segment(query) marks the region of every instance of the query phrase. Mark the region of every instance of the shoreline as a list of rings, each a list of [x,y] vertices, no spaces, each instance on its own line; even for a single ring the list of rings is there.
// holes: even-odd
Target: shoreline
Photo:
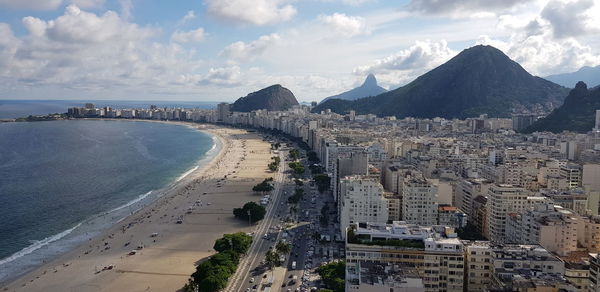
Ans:
[[[186,170],[161,188],[150,190],[133,198],[125,203],[108,210],[93,214],[58,233],[50,235],[0,260],[0,266],[5,265],[12,270],[13,274],[0,275],[0,287],[9,284],[46,263],[62,256],[79,247],[89,237],[94,238],[140,211],[166,195],[179,185],[185,178],[195,173],[205,165],[210,164],[212,160],[216,159],[222,150],[224,142],[218,135],[201,129],[191,123],[182,123],[162,121],[166,124],[185,126],[209,136],[213,143],[213,147],[204,153]],[[108,120],[120,121],[118,119],[103,119]],[[129,206],[129,211],[123,210]],[[102,119],[87,119],[91,120],[104,120]],[[108,216],[113,218],[104,220]],[[31,260],[36,264],[30,264]],[[136,209],[131,210],[131,206]],[[94,224],[99,221],[99,224]]]
[[[184,210],[190,202],[183,203],[173,201],[180,201],[180,197],[190,197],[195,192],[197,196],[199,191],[205,184],[214,183],[217,173],[208,172],[216,167],[226,171],[231,171],[232,167],[238,166],[245,159],[241,159],[235,163],[226,153],[237,152],[241,149],[234,149],[232,143],[235,139],[235,144],[240,144],[239,140],[229,137],[229,132],[246,132],[241,130],[227,128],[215,125],[166,121],[143,121],[147,122],[158,122],[176,124],[188,126],[211,135],[215,143],[215,147],[219,148],[217,153],[212,156],[204,157],[197,161],[189,174],[184,173],[165,189],[160,196],[132,214],[120,219],[98,235],[90,239],[88,246],[84,243],[29,272],[15,279],[2,283],[4,285],[3,291],[17,291],[21,289],[29,291],[42,290],[50,288],[65,290],[72,283],[63,283],[67,286],[62,286],[59,281],[48,281],[52,284],[45,285],[43,279],[59,277],[54,276],[62,270],[70,270],[72,266],[87,267],[89,272],[90,264],[82,258],[94,258],[93,262],[98,263],[102,261],[123,262],[143,257],[139,256],[124,257],[125,252],[123,247],[116,242],[122,243],[125,239],[117,240],[118,234],[137,233],[130,236],[132,238],[141,238],[149,236],[139,236],[139,228],[150,225],[160,225],[164,228],[165,222],[157,223],[152,221],[159,211],[178,214],[183,212],[173,210]],[[182,279],[177,280],[182,284],[178,287],[171,287],[175,289],[181,288],[193,271],[194,265],[185,268],[191,272],[184,274],[178,274],[175,276]],[[72,281],[83,284],[99,275],[104,276],[108,272],[94,273],[78,281]],[[197,257],[190,259],[192,263],[212,253],[211,249],[205,249],[209,252],[201,252]],[[241,227],[239,223],[228,219],[228,225],[234,225],[238,231]],[[122,263],[109,263],[118,267],[112,273],[124,274],[128,272],[117,272]],[[176,215],[163,214],[158,220],[165,219],[172,219]],[[94,249],[93,245],[112,247],[105,252],[98,248]],[[156,240],[165,240],[161,233],[150,246],[155,245]],[[132,250],[137,244],[130,240],[131,244],[126,250]],[[264,144],[262,148],[268,150],[267,144],[258,138],[259,144]],[[84,288],[76,284],[78,291],[85,291],[90,287]],[[170,210],[165,210],[167,205],[176,205]],[[188,235],[191,230],[184,230],[181,235]],[[92,270],[102,268],[95,264]],[[147,249],[140,250],[140,254],[146,253]],[[207,240],[212,246],[212,239]],[[99,289],[88,289],[95,292]],[[207,153],[214,150],[213,146]],[[271,155],[266,150],[265,155]],[[201,161],[211,159],[205,163]],[[178,226],[187,225],[187,222]],[[129,229],[137,229],[130,232]],[[226,214],[231,212],[220,212]],[[219,215],[217,221],[221,220]],[[251,201],[257,198],[250,198]],[[113,250],[120,250],[119,253]],[[266,176],[266,172],[261,177]],[[81,262],[76,264],[73,262]]]

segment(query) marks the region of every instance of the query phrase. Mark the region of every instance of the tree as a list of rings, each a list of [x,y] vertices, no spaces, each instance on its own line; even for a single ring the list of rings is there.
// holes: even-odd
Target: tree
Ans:
[[[275,267],[280,265],[279,256],[277,252],[271,249],[266,253],[265,258],[265,265],[271,270]]]
[[[278,170],[279,166],[273,162],[269,163],[268,166],[269,170],[274,172]]]
[[[199,291],[215,292],[224,289],[227,285],[229,279],[235,272],[239,264],[240,254],[247,252],[252,242],[252,237],[247,235],[242,232],[231,234],[226,234],[215,242],[214,247],[218,252],[207,260],[198,265],[187,284],[185,284],[182,290],[186,292]]]
[[[297,174],[303,174],[305,171],[304,166],[299,162],[291,162],[287,165]]]
[[[294,193],[294,195],[293,195],[288,198],[288,202],[292,204],[297,204],[302,198],[304,194],[304,190],[302,189],[297,188]]]
[[[275,250],[280,254],[288,254],[290,251],[291,253],[291,248],[290,244],[284,241],[280,240],[276,245]]]
[[[272,159],[273,160],[272,162],[268,164],[268,168],[272,171],[277,171],[279,167],[280,161],[280,157],[276,156],[273,156]]]
[[[252,242],[252,237],[242,232],[231,234],[226,234],[215,242],[214,249],[219,252],[224,252],[230,250],[232,250],[239,254],[243,254],[247,252]]]
[[[323,192],[328,190],[330,186],[331,180],[331,178],[326,174],[316,174],[318,175],[314,175],[313,179],[317,185],[319,192]]]
[[[254,186],[252,189],[255,192],[263,192],[263,193],[272,191],[275,188],[269,183],[274,180],[272,179],[274,178],[267,178],[260,183]]]
[[[244,220],[249,220],[254,223],[263,219],[266,213],[266,208],[254,202],[248,202],[241,208],[234,208],[233,213],[236,218]]]
[[[323,281],[327,287],[335,292],[345,292],[345,262],[341,261],[337,261],[324,265],[320,266],[316,271],[321,277]]]
[[[300,156],[300,154],[298,150],[296,149],[292,149],[291,151],[290,149],[289,155],[288,155],[290,159],[295,160],[297,160]]]

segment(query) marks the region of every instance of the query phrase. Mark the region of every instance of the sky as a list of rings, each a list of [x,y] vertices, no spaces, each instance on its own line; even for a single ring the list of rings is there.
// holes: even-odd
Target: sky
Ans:
[[[369,73],[375,74],[381,86],[391,89],[404,85],[453,57],[464,49],[480,44],[491,45],[501,50],[531,73],[540,76],[577,71],[580,67],[600,65],[600,0],[280,0],[0,0],[0,99],[84,99],[230,101],[273,84],[280,84],[290,89],[300,101],[317,101],[360,85]]]

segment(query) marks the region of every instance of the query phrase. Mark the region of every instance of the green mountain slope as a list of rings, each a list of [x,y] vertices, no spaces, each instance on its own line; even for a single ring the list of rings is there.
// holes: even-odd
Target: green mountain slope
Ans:
[[[265,109],[271,111],[279,111],[288,109],[295,105],[298,105],[298,102],[293,94],[289,89],[285,88],[278,84],[276,84],[252,93],[240,98],[233,103],[231,109],[232,111],[243,112],[249,112],[254,110]]]
[[[583,133],[590,131],[594,127],[595,115],[595,111],[600,109],[600,88],[588,89],[586,83],[579,81],[570,93],[565,100],[563,105],[544,118],[539,120],[523,131],[529,133],[537,131],[548,131],[556,133],[564,131],[582,132]]]
[[[318,105],[313,111],[318,112],[327,108],[339,113],[352,109],[361,114],[371,113],[381,116],[394,116],[401,118],[409,116],[423,118],[443,117],[448,118],[463,118],[476,116],[484,113],[492,116],[505,117],[510,115],[514,107],[537,108],[542,107],[550,110],[561,104],[563,99],[567,94],[567,89],[558,85],[538,77],[533,76],[499,50],[490,46],[476,46],[465,50],[447,62],[428,72],[407,85],[374,97],[369,97],[353,101],[335,102],[331,100]]]

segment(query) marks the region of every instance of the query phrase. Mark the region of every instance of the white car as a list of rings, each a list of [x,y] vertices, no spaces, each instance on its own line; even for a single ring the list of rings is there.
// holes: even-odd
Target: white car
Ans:
[[[250,283],[254,283],[255,279],[254,278],[250,278],[250,282],[249,280]]]

